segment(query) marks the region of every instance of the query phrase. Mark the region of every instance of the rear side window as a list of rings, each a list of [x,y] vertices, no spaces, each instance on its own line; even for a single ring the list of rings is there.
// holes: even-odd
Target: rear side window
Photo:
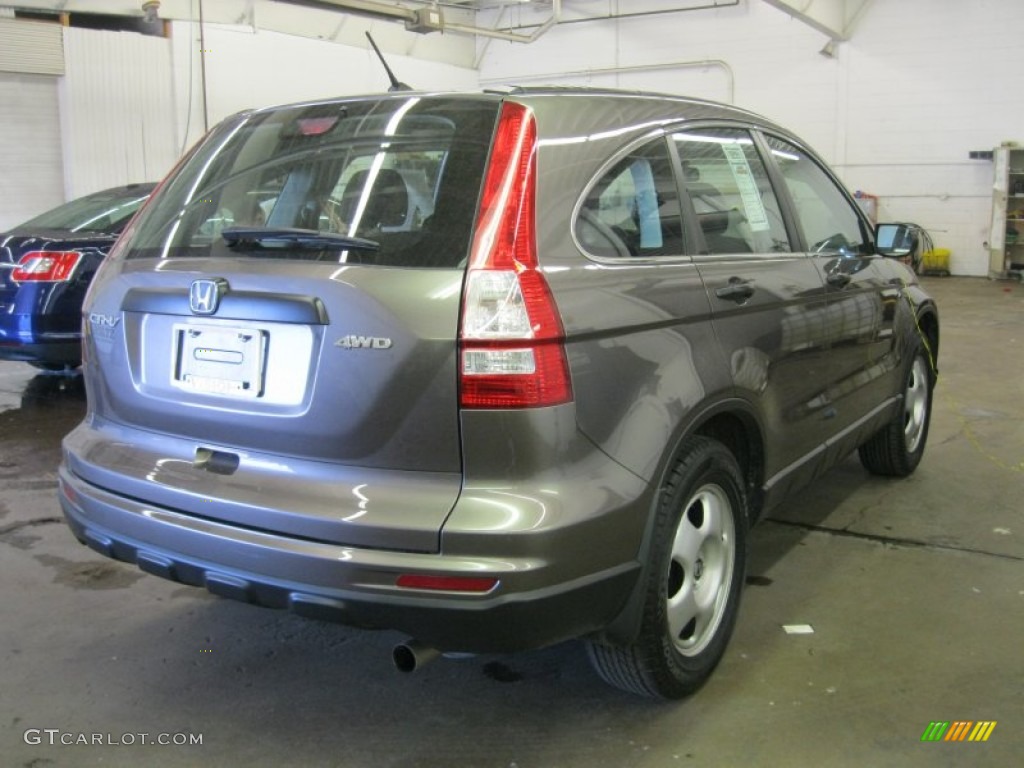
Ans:
[[[685,189],[694,209],[708,252],[712,254],[766,253],[789,252],[791,248],[778,202],[770,183],[765,167],[749,133],[741,129],[709,128],[672,134],[682,163]]]
[[[300,106],[250,114],[219,128],[185,165],[143,215],[126,258],[232,256],[424,267],[454,267],[463,263],[468,252],[478,197],[499,102],[433,98],[411,97]]]
[[[794,203],[802,233],[809,249],[814,253],[848,255],[867,254],[871,252],[870,240],[866,236],[861,219],[855,207],[832,178],[801,149],[777,137],[765,136],[774,160],[781,172]]]
[[[583,202],[575,223],[576,238],[585,252],[601,258],[619,258],[677,256],[683,254],[683,233],[678,194],[665,140],[660,138],[634,150],[619,161],[593,185]]]

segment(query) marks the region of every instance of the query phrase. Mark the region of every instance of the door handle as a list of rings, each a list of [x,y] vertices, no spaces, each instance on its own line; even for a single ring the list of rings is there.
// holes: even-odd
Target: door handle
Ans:
[[[825,281],[832,286],[838,288],[844,288],[850,283],[852,279],[850,275],[845,273],[838,272],[829,274]]]
[[[729,279],[728,284],[715,290],[715,295],[719,298],[738,302],[742,302],[750,298],[755,293],[755,288],[752,282],[738,277],[733,277]]]

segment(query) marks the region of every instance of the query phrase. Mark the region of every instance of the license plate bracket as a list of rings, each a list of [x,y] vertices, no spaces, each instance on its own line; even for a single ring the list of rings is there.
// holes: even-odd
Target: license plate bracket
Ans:
[[[190,391],[236,398],[255,399],[263,394],[265,379],[264,368],[268,335],[266,331],[251,328],[178,323],[173,326],[174,344],[174,363],[171,384]]]

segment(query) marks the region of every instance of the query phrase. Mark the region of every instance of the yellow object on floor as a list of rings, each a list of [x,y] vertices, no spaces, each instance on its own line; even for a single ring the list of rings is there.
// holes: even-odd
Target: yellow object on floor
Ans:
[[[930,273],[950,275],[950,262],[951,250],[943,248],[937,248],[922,252],[921,269],[922,273]]]

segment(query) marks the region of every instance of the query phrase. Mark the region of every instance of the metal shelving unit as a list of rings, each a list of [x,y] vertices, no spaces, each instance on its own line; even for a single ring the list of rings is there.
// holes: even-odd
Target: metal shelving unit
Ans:
[[[1024,148],[1005,146],[995,149],[993,154],[994,168],[992,223],[990,239],[990,254],[989,277],[996,279],[1015,278],[1019,280],[1024,276]]]

